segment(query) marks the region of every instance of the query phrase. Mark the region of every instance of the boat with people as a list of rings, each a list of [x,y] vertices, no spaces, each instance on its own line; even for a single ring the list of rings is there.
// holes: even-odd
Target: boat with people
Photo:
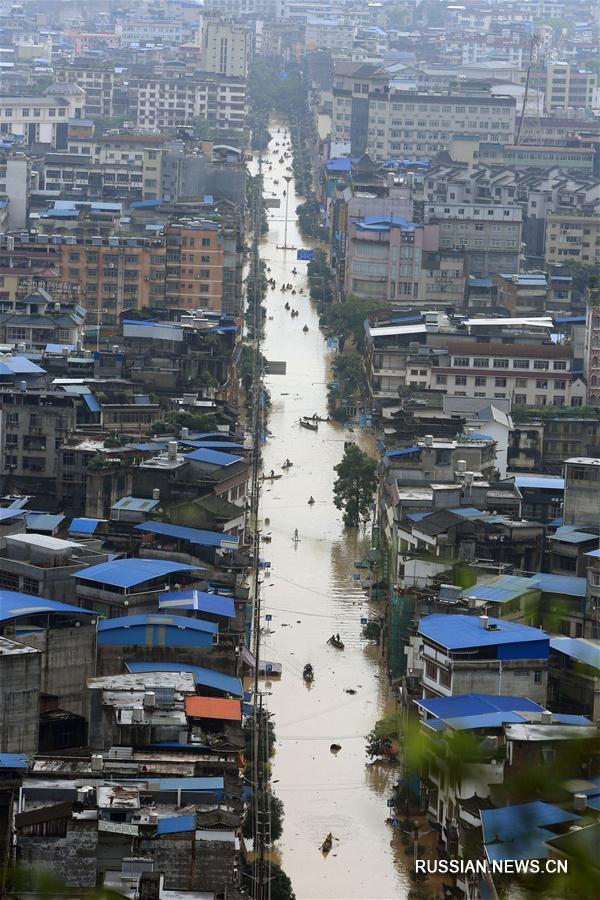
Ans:
[[[333,647],[340,650],[344,650],[345,644],[341,641],[339,633],[333,635],[328,639],[327,643]]]
[[[287,460],[282,465],[282,469],[288,469],[292,467],[293,465],[293,461],[292,463],[289,459],[285,459]]]
[[[270,481],[277,480],[283,477],[283,475],[281,474],[276,474],[273,470],[268,474],[263,474],[260,478],[264,481]]]
[[[303,673],[303,679],[308,682],[312,682],[314,679],[314,671],[312,666],[309,662],[304,666]]]
[[[309,329],[307,325],[305,324],[302,329],[304,333],[307,333]]]
[[[311,416],[303,416],[303,420],[304,419],[311,422],[329,422],[331,417],[322,417],[315,413]]]
[[[300,426],[312,431],[318,431],[318,423],[305,419],[300,419],[299,423]]]

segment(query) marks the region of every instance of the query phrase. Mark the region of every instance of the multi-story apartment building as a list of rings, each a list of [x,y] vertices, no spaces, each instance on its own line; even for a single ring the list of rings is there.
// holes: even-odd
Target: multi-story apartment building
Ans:
[[[193,125],[195,119],[200,118],[215,128],[240,130],[244,128],[246,109],[246,83],[243,77],[207,73],[158,75],[140,72],[132,75],[128,84],[128,114],[140,128],[161,130]]]
[[[565,460],[564,476],[565,480],[563,518],[565,525],[571,525],[584,524],[596,528],[600,528],[600,457],[573,457]]]
[[[394,215],[384,216],[373,215],[351,221],[348,226],[347,261],[345,276],[345,293],[360,297],[375,298],[392,302],[418,298],[422,256],[424,249],[437,250],[437,229],[428,226],[416,225]]]
[[[437,359],[438,365],[431,370],[431,388],[460,396],[495,398],[510,398],[514,404],[538,407],[545,406],[581,406],[585,397],[585,384],[573,374],[573,352],[571,347],[550,342],[526,343],[504,343],[492,340],[484,344],[466,342],[457,337],[447,340],[447,356]]]
[[[598,85],[598,74],[588,71],[582,70],[567,62],[553,62],[547,62],[545,84],[545,109],[548,114],[553,115],[559,113],[567,114],[570,109],[589,109],[593,108],[594,95]]]
[[[425,221],[439,226],[439,250],[449,249],[462,251],[465,256],[467,269],[470,274],[485,276],[504,271],[518,271],[521,249],[522,209],[517,206],[491,205],[480,203],[461,204],[456,202],[425,204]]]
[[[56,68],[57,75],[60,79],[80,86],[85,91],[85,102],[82,115],[87,118],[106,117],[111,117],[125,112],[126,90],[121,86],[119,77],[115,72],[114,66],[107,65],[95,58],[77,58]]]
[[[390,84],[389,75],[382,69],[369,64],[341,63],[335,66],[331,134],[333,145],[347,146],[352,156],[360,156],[366,152],[376,161],[406,157],[431,158],[447,148],[454,134],[476,135],[483,141],[510,143],[514,139],[515,119],[515,97],[468,96],[394,91]]]
[[[219,74],[228,77],[247,79],[251,41],[249,29],[239,23],[227,22],[211,18],[207,18],[202,21],[200,28],[200,42],[202,50],[202,68],[207,72]]]
[[[588,402],[593,405],[600,405],[600,304],[589,300],[587,305],[586,318],[584,367],[588,391]]]
[[[573,262],[597,267],[600,262],[600,219],[595,215],[586,215],[574,210],[571,214],[564,214],[551,212],[547,214],[546,221],[545,244],[545,260],[548,265],[558,265]]]
[[[465,259],[461,251],[446,250],[442,251],[424,251],[421,258],[421,271],[419,289],[419,300],[429,308],[451,307],[456,309],[461,307],[464,301],[466,278]]]
[[[14,134],[22,137],[27,145],[46,144],[58,149],[66,149],[68,141],[68,123],[70,119],[82,118],[85,102],[85,95],[83,90],[75,84],[55,84],[42,93],[34,95],[0,97],[0,135]]]
[[[115,28],[115,33],[119,38],[123,47],[130,43],[145,42],[155,42],[178,45],[193,37],[193,28],[191,24],[180,19],[165,18],[157,19],[144,18],[136,16],[128,16],[116,21]]]
[[[594,167],[595,151],[591,148],[525,144],[513,145],[492,144],[480,142],[477,157],[482,164],[493,166],[499,165],[507,166],[548,168],[552,166],[556,166],[563,170],[576,170],[592,172]]]

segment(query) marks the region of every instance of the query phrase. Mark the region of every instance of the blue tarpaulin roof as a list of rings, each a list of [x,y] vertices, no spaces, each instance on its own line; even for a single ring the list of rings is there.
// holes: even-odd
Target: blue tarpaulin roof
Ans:
[[[209,613],[235,619],[235,604],[231,597],[227,597],[216,594],[191,589],[182,591],[170,592],[159,595],[159,609],[175,609],[190,610]]]
[[[196,827],[196,815],[185,815],[183,816],[163,817],[158,819],[157,834],[171,834],[190,831],[194,831]]]
[[[473,597],[479,600],[494,602],[507,602],[520,596],[527,591],[536,589],[536,580],[528,577],[521,577],[509,575],[504,575],[496,578],[493,582],[486,584],[477,584],[467,589],[466,594],[469,598]]]
[[[133,661],[125,663],[131,673],[140,673],[158,671],[193,673],[196,686],[207,687],[243,698],[243,689],[240,679],[213,670],[187,663],[169,662],[142,662]]]
[[[218,466],[226,467],[235,463],[241,461],[242,457],[236,456],[230,454],[208,449],[201,448],[186,454],[186,459],[205,463]]]
[[[134,526],[138,530],[187,541],[193,544],[204,546],[231,549],[237,548],[239,544],[239,538],[218,532],[191,528],[158,521],[147,521]]]
[[[348,157],[341,158],[334,158],[327,161],[326,168],[328,172],[347,172],[351,171],[352,165],[352,160]]]
[[[478,616],[460,615],[434,614],[421,618],[417,632],[451,650],[483,646],[535,642],[548,644],[548,635],[540,629],[500,619],[489,617],[489,624],[496,627],[489,629],[482,626]]]
[[[0,590],[0,621],[6,621],[39,613],[52,613],[70,615],[74,614],[83,616],[96,614],[89,610],[45,598],[8,590]]]
[[[117,501],[112,505],[111,509],[133,511],[148,512],[158,505],[160,501],[154,499],[126,496]]]
[[[0,521],[7,520],[13,518],[17,518],[22,517],[26,514],[23,509],[11,508],[0,508]]]
[[[550,639],[550,646],[552,650],[562,653],[579,662],[600,670],[600,643],[593,643],[590,641],[578,638],[562,637],[555,637]]]
[[[184,792],[189,791],[201,791],[210,792],[224,790],[224,780],[223,776],[191,777],[180,776],[182,777],[158,778],[148,778],[144,779],[147,784],[156,788],[167,791],[171,790],[175,791],[180,790]]]
[[[486,809],[480,811],[486,853],[491,860],[526,859],[542,859],[547,857],[548,849],[545,845],[545,841],[556,835],[547,827],[576,821],[581,817],[556,806],[539,801],[494,809]]]
[[[75,573],[74,577],[81,580],[110,585],[123,588],[131,587],[178,572],[191,572],[200,569],[201,567],[155,559],[146,559],[133,558],[115,560],[90,567]]]
[[[43,532],[41,531],[49,532],[53,531],[60,526],[61,522],[66,518],[63,514],[31,513],[26,513],[26,527],[32,531]]]
[[[68,529],[69,533],[78,534],[93,534],[101,523],[105,521],[105,520],[100,519],[80,517],[81,518],[73,518]]]
[[[198,441],[184,441],[183,443],[202,449],[217,449],[222,448],[223,451],[238,450],[243,450],[245,449],[243,444],[233,442],[214,440],[200,440]]]

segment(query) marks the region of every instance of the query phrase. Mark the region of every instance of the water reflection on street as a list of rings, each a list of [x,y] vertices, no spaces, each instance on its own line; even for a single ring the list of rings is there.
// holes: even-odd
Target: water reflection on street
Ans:
[[[284,835],[279,843],[283,867],[292,880],[298,900],[362,898],[372,900],[407,897],[410,883],[398,839],[385,824],[387,795],[397,773],[384,765],[365,767],[365,735],[392,701],[380,663],[378,648],[362,640],[360,618],[369,614],[368,596],[354,580],[354,561],[363,557],[369,546],[368,535],[345,530],[332,498],[333,467],[343,455],[344,440],[353,439],[364,445],[374,440],[372,435],[323,421],[315,433],[298,426],[302,415],[327,415],[326,388],[332,354],[319,330],[316,306],[308,298],[305,262],[297,262],[295,250],[276,249],[283,243],[284,223],[283,176],[292,159],[279,163],[283,135],[274,124],[268,158],[272,171],[265,167],[265,197],[282,197],[281,210],[269,210],[269,230],[260,251],[277,285],[266,293],[267,322],[263,352],[267,359],[287,361],[287,375],[266,378],[272,399],[269,424],[272,434],[264,448],[264,470],[279,473],[287,457],[294,463],[281,479],[263,484],[261,513],[272,542],[264,544],[262,554],[273,566],[263,585],[263,613],[273,615],[262,646],[262,657],[283,663],[283,678],[271,682],[268,705],[275,718],[277,740],[273,768],[274,790],[285,803]],[[300,247],[309,245],[296,228],[294,209],[302,201],[291,194],[288,244]],[[318,849],[328,831],[335,836],[332,852],[325,858]],[[315,679],[311,686],[303,682],[302,669],[308,661],[314,666]],[[326,644],[327,638],[338,631],[346,647],[342,652]],[[292,282],[298,293],[280,292],[283,282]],[[294,319],[284,307],[287,299],[300,313]],[[329,750],[333,741],[343,748],[335,755]],[[355,695],[344,693],[345,688],[357,690]],[[299,541],[292,540],[297,528]]]

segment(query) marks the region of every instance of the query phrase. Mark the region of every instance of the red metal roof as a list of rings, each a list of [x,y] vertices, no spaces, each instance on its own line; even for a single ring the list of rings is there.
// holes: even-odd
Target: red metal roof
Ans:
[[[185,709],[188,716],[196,718],[205,718],[227,720],[241,721],[241,701],[234,699],[228,699],[199,696],[187,696],[185,702]]]

